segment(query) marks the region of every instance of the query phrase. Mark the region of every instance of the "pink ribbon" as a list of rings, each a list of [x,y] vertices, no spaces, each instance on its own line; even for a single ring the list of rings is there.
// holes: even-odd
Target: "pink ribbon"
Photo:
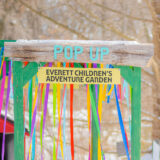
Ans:
[[[5,83],[6,69],[6,61],[4,61],[3,68],[3,77],[1,85],[0,99],[0,114],[1,116],[1,112],[3,103],[4,89]]]

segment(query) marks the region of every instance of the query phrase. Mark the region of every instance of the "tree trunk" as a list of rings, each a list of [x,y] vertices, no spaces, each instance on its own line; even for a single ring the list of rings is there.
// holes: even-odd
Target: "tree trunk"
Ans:
[[[160,0],[152,0],[152,9],[153,27],[153,41],[155,50],[154,52],[154,56],[152,60],[152,64],[153,70],[155,74],[155,78],[153,84],[153,88],[152,92],[154,100],[154,102],[153,111],[156,116],[157,117],[160,117]],[[160,139],[160,120],[157,118],[156,118],[153,122],[153,139]]]

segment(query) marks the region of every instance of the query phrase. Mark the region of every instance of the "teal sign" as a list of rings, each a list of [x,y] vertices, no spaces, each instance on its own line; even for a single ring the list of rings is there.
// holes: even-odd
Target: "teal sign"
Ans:
[[[54,58],[56,61],[58,54],[60,54],[64,53],[64,57],[68,60],[72,59],[77,60],[78,60],[78,56],[82,55],[84,52],[84,48],[80,46],[66,46],[64,47],[60,45],[55,45],[54,48]],[[89,54],[90,60],[95,61],[100,59],[100,61],[103,61],[104,56],[109,54],[109,48],[105,47],[96,47],[95,53],[94,53],[93,52],[93,47],[89,47]],[[94,58],[93,56],[95,54]]]

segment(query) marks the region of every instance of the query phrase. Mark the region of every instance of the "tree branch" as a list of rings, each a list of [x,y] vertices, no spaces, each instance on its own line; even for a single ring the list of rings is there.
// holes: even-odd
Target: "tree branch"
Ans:
[[[94,13],[90,11],[86,8],[84,7],[86,6],[84,6],[76,0],[75,0],[78,5],[87,13],[91,16],[90,17],[94,18],[96,21],[100,21],[102,23],[100,24],[104,24],[102,25],[108,28],[108,29],[122,38],[126,39],[127,40],[135,41],[135,39],[128,36],[123,33],[116,28],[112,25],[105,22],[103,22],[98,18],[100,17],[97,17]]]
[[[152,23],[153,21],[149,19],[141,18],[130,15],[127,14],[117,10],[115,10],[106,6],[104,6],[98,3],[94,2],[93,4],[106,10],[109,11],[113,12],[119,15],[121,15],[130,19],[136,20],[139,21],[148,22]]]
[[[21,3],[22,5],[29,9],[33,12],[40,16],[41,17],[42,17],[59,26],[71,32],[72,33],[76,34],[79,38],[86,40],[88,40],[88,38],[83,35],[75,30],[71,28],[68,27],[68,26],[56,21],[56,20],[40,12],[36,10],[26,3],[20,0],[15,0]]]

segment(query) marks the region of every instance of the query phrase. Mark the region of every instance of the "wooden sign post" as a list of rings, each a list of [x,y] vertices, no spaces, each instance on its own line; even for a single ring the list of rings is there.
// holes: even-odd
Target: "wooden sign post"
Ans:
[[[26,83],[38,72],[38,64],[40,61],[42,65],[47,62],[68,62],[87,63],[91,63],[114,64],[116,68],[120,68],[121,72],[121,76],[131,85],[132,89],[131,114],[132,117],[131,122],[132,131],[131,132],[131,156],[132,160],[140,160],[141,152],[141,90],[141,67],[145,67],[153,54],[153,46],[150,44],[141,44],[134,42],[128,42],[122,41],[118,42],[100,41],[63,41],[59,40],[43,41],[29,41],[19,40],[16,42],[6,42],[4,46],[5,48],[4,55],[13,61],[13,76],[14,98],[14,123],[15,127],[14,134],[14,160],[20,160],[24,159],[24,135],[23,112],[23,88]],[[94,116],[92,116],[92,160],[98,160],[97,145],[98,147],[98,134],[94,120]],[[30,63],[25,67],[23,67],[22,62],[29,61]],[[128,67],[133,66],[135,67]]]

